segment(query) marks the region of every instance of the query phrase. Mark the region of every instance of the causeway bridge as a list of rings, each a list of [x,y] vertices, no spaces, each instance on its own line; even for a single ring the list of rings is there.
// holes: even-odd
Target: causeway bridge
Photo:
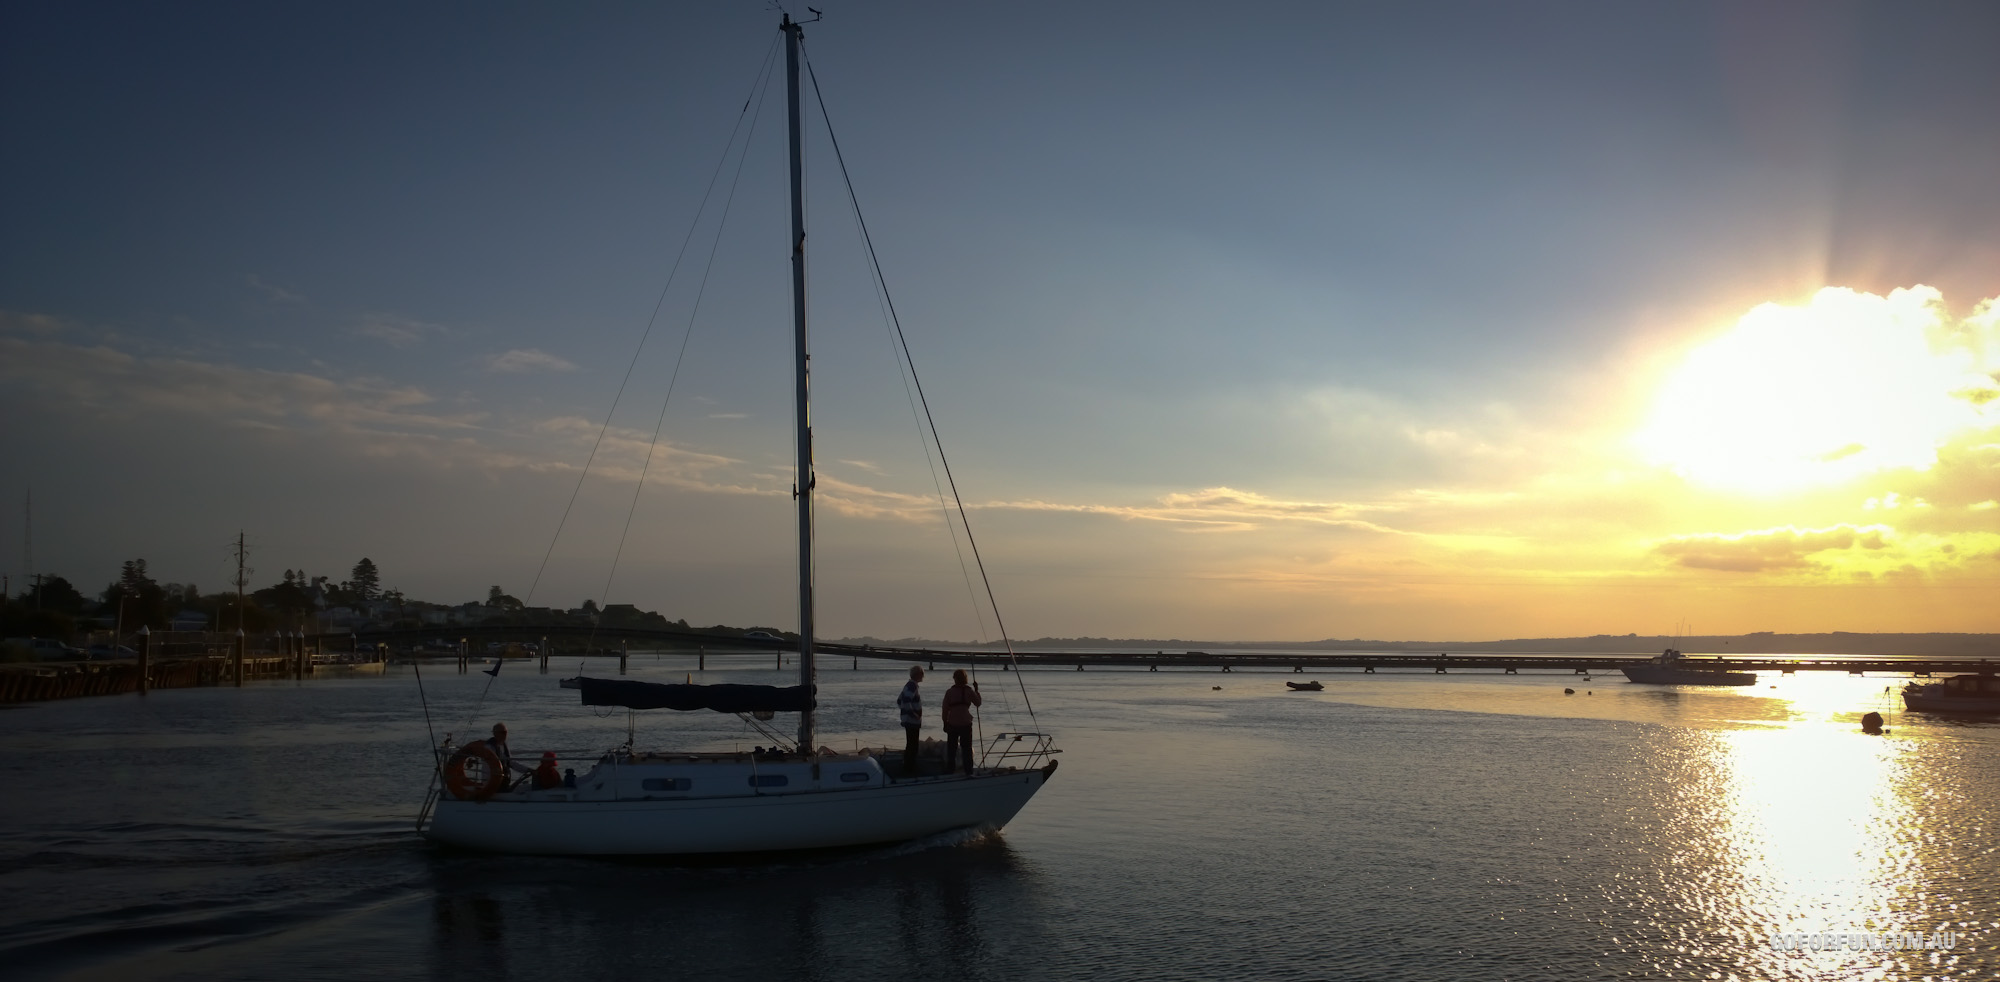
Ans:
[[[822,660],[849,659],[855,667],[862,658],[926,665],[975,666],[1004,671],[1016,665],[1040,670],[1237,671],[1323,672],[1518,673],[1526,671],[1589,675],[1649,662],[1651,655],[1630,653],[1455,653],[1245,649],[1135,651],[1128,649],[1018,650],[1012,655],[992,648],[886,646],[820,642],[814,648]],[[307,636],[326,650],[340,650],[342,640],[366,649],[385,644],[392,653],[420,654],[427,650],[449,656],[454,649],[478,656],[491,644],[534,643],[542,653],[562,656],[619,655],[631,649],[699,651],[706,656],[796,651],[795,640],[654,628],[593,628],[583,625],[481,625],[445,628],[362,630]],[[1886,653],[1865,655],[1692,654],[1682,658],[1683,667],[1744,672],[1838,671],[1849,675],[1991,673],[2000,670],[2000,651],[1991,657],[1941,656]]]

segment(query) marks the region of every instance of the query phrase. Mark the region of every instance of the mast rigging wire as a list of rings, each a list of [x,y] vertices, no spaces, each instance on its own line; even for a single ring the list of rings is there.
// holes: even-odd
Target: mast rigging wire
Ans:
[[[1021,674],[1011,638],[1006,629],[959,491],[919,377],[909,351],[908,343],[893,305],[872,239],[861,216],[856,194],[833,128],[816,75],[800,41],[801,58],[813,83],[814,95],[827,128],[828,137],[854,209],[872,269],[888,309],[896,337],[902,348],[904,363],[908,365],[913,384],[942,467],[984,589],[1031,722],[1036,718]]]
[[[659,317],[660,311],[710,200],[734,144],[759,90],[763,87],[775,58],[777,44],[774,40],[769,48],[717,163],[693,221],[674,260],[645,329],[593,444],[592,448],[530,587],[524,602],[531,602],[596,458],[617,408]]]
[[[758,92],[753,95],[757,110],[750,120],[750,134],[746,136],[718,221],[680,346],[677,352],[641,473],[635,487],[602,592],[608,603],[614,578],[635,517],[641,494],[659,445],[672,395],[676,387],[705,293],[714,269],[721,242],[748,157],[748,149],[768,93],[773,60],[767,58],[765,75],[761,78]],[[594,642],[596,623],[589,639]]]

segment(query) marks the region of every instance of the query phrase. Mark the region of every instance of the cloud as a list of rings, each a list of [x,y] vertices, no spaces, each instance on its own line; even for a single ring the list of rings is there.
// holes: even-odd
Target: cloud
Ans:
[[[396,315],[380,313],[371,313],[364,316],[362,322],[351,329],[354,334],[383,341],[396,348],[406,348],[417,344],[430,336],[449,334],[447,327]]]
[[[1393,534],[1398,531],[1360,517],[1364,512],[1397,510],[1395,505],[1361,505],[1337,502],[1288,501],[1223,486],[1191,492],[1176,492],[1161,496],[1151,505],[1070,504],[1036,500],[983,503],[977,508],[1088,514],[1131,520],[1160,522],[1183,526],[1185,531],[1252,531],[1274,523],[1300,523]]]
[[[574,416],[565,416],[539,421],[532,426],[532,431],[588,452],[595,447],[595,457],[589,464],[592,473],[607,479],[625,482],[637,481],[643,477],[650,484],[668,484],[692,490],[726,494],[768,495],[778,493],[778,488],[758,482],[755,475],[735,476],[745,463],[740,459],[683,448],[666,443],[654,444],[650,432],[626,428],[604,427],[602,423]],[[580,467],[587,456],[576,458]]]
[[[245,279],[251,287],[262,293],[268,298],[276,302],[292,304],[302,304],[307,302],[305,297],[277,285],[266,282],[254,274],[248,274]]]
[[[0,352],[6,355],[1,373],[15,376],[23,386],[55,394],[68,407],[109,415],[164,412],[216,417],[243,423],[284,420],[338,427],[389,425],[401,428],[438,431],[469,429],[476,424],[477,414],[438,414],[419,410],[435,401],[419,389],[370,378],[339,380],[297,372],[281,372],[175,358],[141,358],[101,345],[88,347],[0,338]]]
[[[8,311],[0,311],[0,332],[18,334],[27,334],[47,337],[62,333],[67,329],[59,319],[48,315]]]
[[[485,356],[483,369],[490,373],[513,374],[541,371],[568,372],[579,370],[575,364],[557,356],[535,349],[513,349],[500,354]]]
[[[1756,572],[1807,567],[1813,555],[1832,550],[1885,550],[1894,529],[1881,525],[1857,526],[1844,524],[1820,529],[1777,528],[1730,534],[1708,533],[1674,537],[1654,545],[1653,552],[1683,567],[1736,572]]]

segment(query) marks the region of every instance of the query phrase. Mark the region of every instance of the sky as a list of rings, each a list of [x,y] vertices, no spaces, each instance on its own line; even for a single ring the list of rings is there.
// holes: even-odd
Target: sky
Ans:
[[[806,151],[818,527],[815,565],[821,635],[986,640],[999,634],[946,512],[837,165],[844,160],[1010,637],[1460,640],[1643,633],[2000,631],[2000,57],[2000,9],[1988,3],[823,3],[804,45],[833,129],[810,115]],[[93,594],[136,557],[160,580],[224,590],[243,534],[255,589],[294,569],[339,580],[365,555],[407,597],[457,604],[501,588],[531,604],[630,603],[692,622],[796,627],[789,256],[777,5],[709,4],[25,4],[0,5],[0,560],[16,594],[32,573],[61,575]]]

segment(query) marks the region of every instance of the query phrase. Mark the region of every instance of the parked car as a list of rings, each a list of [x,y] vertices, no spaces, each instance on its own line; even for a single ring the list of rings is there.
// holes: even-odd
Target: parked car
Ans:
[[[137,658],[137,651],[127,646],[100,643],[90,645],[88,649],[88,657],[93,660],[114,659]]]
[[[765,640],[783,640],[770,632],[759,630],[753,630],[745,633],[744,637],[748,639]]]

